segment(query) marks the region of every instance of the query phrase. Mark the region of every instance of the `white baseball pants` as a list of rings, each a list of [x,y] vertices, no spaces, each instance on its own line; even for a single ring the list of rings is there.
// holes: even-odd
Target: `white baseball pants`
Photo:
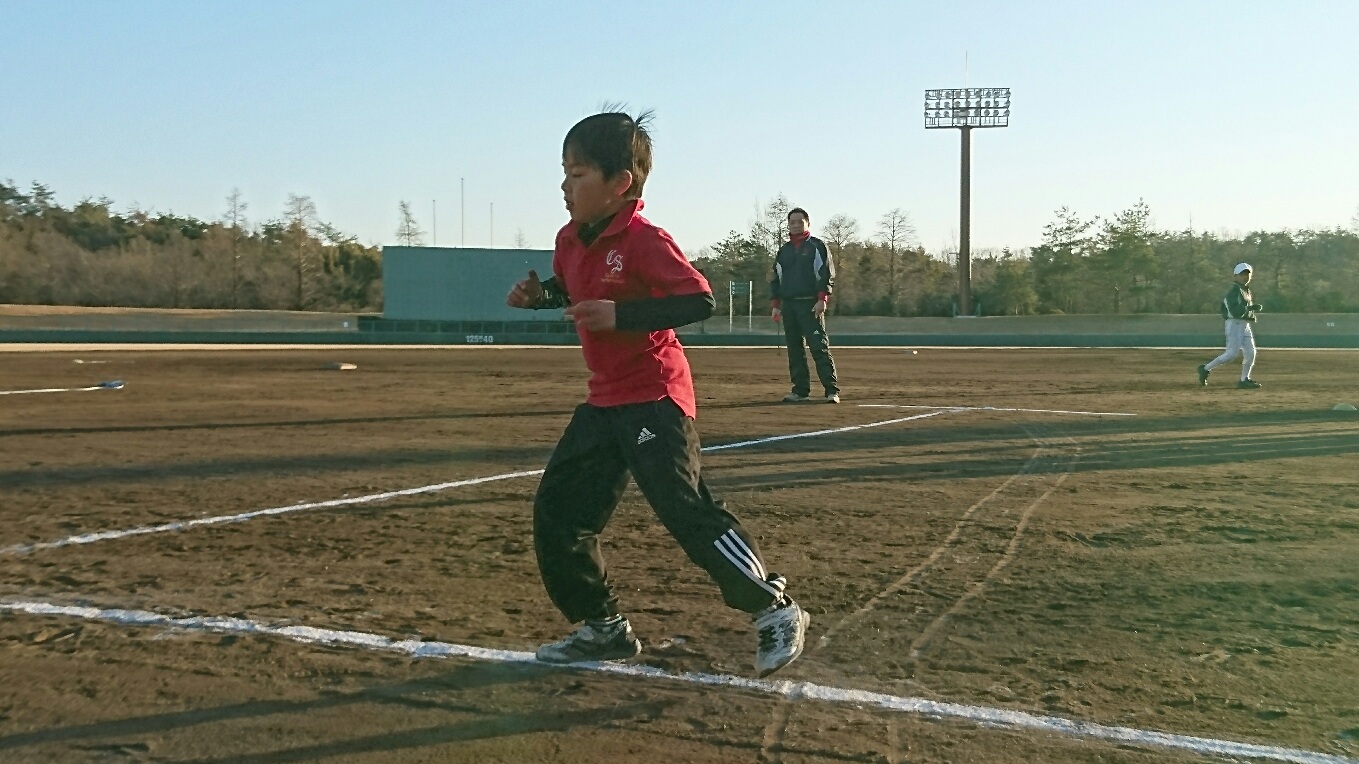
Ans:
[[[1256,358],[1256,347],[1251,322],[1241,319],[1226,319],[1225,324],[1226,348],[1223,354],[1206,364],[1205,368],[1210,371],[1217,367],[1230,362],[1240,353],[1242,360],[1241,380],[1249,380]]]

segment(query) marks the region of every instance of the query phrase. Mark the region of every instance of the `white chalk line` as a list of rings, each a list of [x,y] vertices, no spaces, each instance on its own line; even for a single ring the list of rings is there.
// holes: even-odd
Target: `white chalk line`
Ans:
[[[674,673],[647,665],[616,663],[574,663],[572,669],[644,679],[747,690],[788,699],[868,706],[937,718],[958,718],[989,726],[1049,732],[1065,736],[1091,738],[1148,747],[1178,749],[1204,754],[1275,760],[1305,764],[1359,764],[1359,760],[1312,751],[1106,725],[994,707],[966,705],[802,682],[752,679],[734,676],[691,672]],[[179,618],[148,611],[69,606],[33,601],[0,601],[0,610],[42,616],[64,616],[131,626],[157,627],[199,632],[273,636],[305,644],[345,646],[405,654],[414,658],[461,658],[494,663],[539,664],[532,653],[487,648],[437,641],[399,640],[372,633],[303,626],[273,626],[257,621],[233,617],[201,616]]]
[[[834,434],[900,423],[908,421],[926,418],[959,410],[945,407],[937,407],[939,410],[924,414],[915,415],[876,422],[808,432],[776,436],[702,448],[703,452],[718,451],[766,443]]]
[[[142,535],[184,530],[196,527],[247,521],[259,517],[279,515],[307,510],[330,508],[383,501],[394,498],[434,492],[459,487],[542,474],[543,469],[508,473],[347,498],[316,502],[302,503],[235,514],[170,522],[161,524],[81,534],[54,541],[15,545],[0,548],[0,556],[18,554]]]
[[[319,509],[326,509],[385,501],[390,499],[432,493],[460,487],[541,475],[545,470],[537,469],[455,481],[326,501],[301,503],[240,513],[74,535],[63,539],[0,547],[0,556],[13,555],[137,536],[184,530],[199,527],[248,521],[260,517],[274,516]],[[808,432],[774,436],[703,448],[704,453],[803,438],[821,436],[893,424],[935,416],[950,412],[941,410],[870,423]]]
[[[0,391],[0,395],[12,395],[69,392],[77,392],[121,389],[123,386],[120,382],[116,386],[111,383],[103,383],[92,386],[75,388],[53,388],[33,389]]]
[[[1138,416],[1134,413],[1118,412],[1102,412],[1016,408],[985,406],[970,407],[966,406],[938,406],[916,405],[882,404],[857,404],[861,407],[870,408],[932,409],[937,409],[949,411],[994,411],[1015,412],[1046,413],[1070,415],[1128,417]]]

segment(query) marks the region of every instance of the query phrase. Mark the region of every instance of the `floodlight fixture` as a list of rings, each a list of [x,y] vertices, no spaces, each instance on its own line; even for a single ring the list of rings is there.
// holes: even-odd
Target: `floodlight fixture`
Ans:
[[[960,130],[961,139],[960,212],[960,246],[958,254],[959,289],[959,302],[957,315],[965,316],[972,315],[970,281],[970,133],[973,128],[1008,127],[1011,102],[1010,88],[962,88],[958,89],[926,89],[925,94],[925,128],[930,129],[955,128]]]
[[[964,88],[960,89],[936,89],[926,90],[925,101],[926,128],[999,127],[1008,127],[1010,112],[1010,88]]]

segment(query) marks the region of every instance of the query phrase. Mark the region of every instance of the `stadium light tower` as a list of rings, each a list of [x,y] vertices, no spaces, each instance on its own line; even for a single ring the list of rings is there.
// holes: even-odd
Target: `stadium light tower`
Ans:
[[[972,128],[1007,127],[1010,114],[1010,88],[963,88],[959,89],[930,89],[925,92],[925,125],[926,129],[957,128],[961,133],[960,236],[960,247],[958,255],[959,285],[959,315],[971,315],[970,260],[970,132]]]

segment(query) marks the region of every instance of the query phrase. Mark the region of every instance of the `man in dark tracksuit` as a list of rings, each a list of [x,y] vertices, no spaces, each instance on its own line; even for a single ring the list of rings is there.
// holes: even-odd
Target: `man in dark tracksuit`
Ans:
[[[805,210],[797,207],[788,213],[789,241],[781,246],[776,256],[773,277],[770,284],[773,319],[782,319],[788,348],[788,363],[793,388],[783,402],[800,402],[808,400],[810,395],[809,371],[803,350],[804,340],[812,355],[827,403],[840,403],[839,388],[834,361],[831,355],[824,317],[834,280],[835,269],[832,257],[825,243],[809,234],[809,217]]]

